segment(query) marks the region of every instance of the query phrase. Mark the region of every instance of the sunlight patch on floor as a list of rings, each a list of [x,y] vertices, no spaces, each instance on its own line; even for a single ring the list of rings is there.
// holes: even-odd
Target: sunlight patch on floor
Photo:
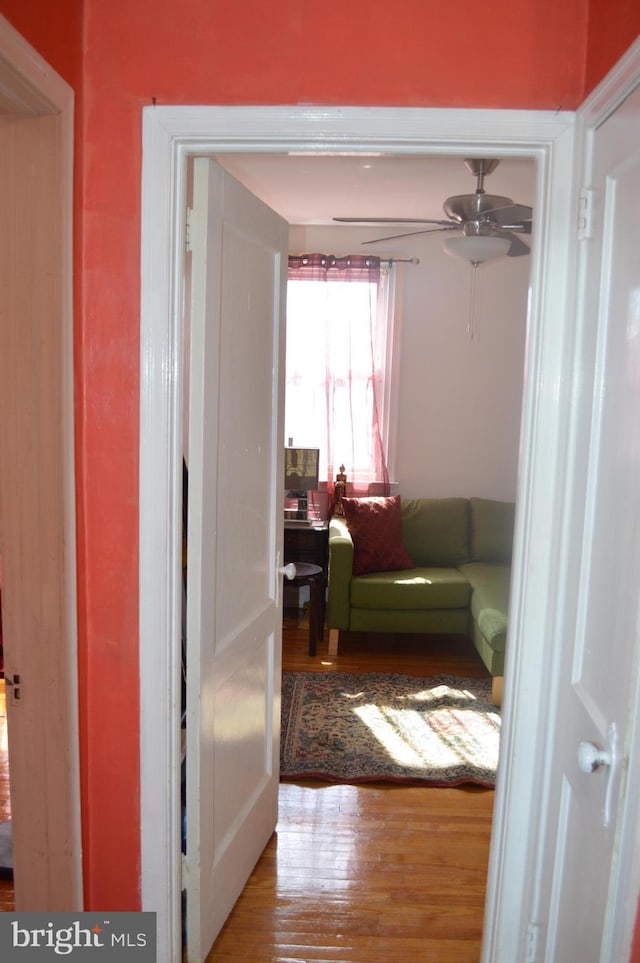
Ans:
[[[477,760],[479,751],[483,756],[488,767],[497,766],[499,750],[500,718],[497,713],[480,713],[472,709],[445,707],[435,708],[426,714],[415,709],[403,709],[367,705],[353,709],[355,714],[370,730],[394,762],[403,766],[432,770],[436,768],[446,769],[465,761]]]

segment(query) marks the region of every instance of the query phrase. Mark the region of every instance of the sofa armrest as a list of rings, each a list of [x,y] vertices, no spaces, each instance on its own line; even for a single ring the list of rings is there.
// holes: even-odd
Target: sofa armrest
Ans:
[[[335,516],[330,520],[329,533],[329,558],[328,581],[327,624],[329,628],[342,629],[348,629],[350,621],[350,585],[353,568],[353,553],[354,549],[351,535],[344,519]]]

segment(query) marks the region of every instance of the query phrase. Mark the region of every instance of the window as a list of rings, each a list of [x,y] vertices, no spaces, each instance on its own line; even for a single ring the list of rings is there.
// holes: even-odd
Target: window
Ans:
[[[357,255],[341,258],[318,254],[290,257],[287,308],[285,435],[288,444],[320,448],[320,480],[328,480],[330,489],[340,466],[344,464],[350,485],[348,491],[360,494],[385,492],[389,487],[388,458],[391,400],[391,348],[393,341],[393,289],[391,267],[382,267],[378,258]]]

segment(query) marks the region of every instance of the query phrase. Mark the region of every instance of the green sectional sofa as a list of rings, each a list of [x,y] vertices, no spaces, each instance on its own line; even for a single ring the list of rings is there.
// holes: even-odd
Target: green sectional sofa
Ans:
[[[391,571],[376,571],[353,575],[354,541],[344,518],[334,515],[329,527],[329,566],[327,616],[330,655],[337,655],[339,630],[468,635],[472,639],[484,663],[494,679],[494,697],[499,701],[504,670],[514,517],[514,503],[486,499],[457,497],[438,499],[401,499],[401,532],[404,549],[416,567]]]

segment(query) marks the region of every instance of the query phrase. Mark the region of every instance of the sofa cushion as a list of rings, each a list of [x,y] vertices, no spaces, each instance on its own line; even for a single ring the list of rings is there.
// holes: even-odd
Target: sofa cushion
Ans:
[[[476,562],[462,565],[459,571],[468,579],[471,586],[471,610],[472,616],[483,635],[494,650],[504,652],[506,640],[510,581],[510,568],[506,565]]]
[[[371,572],[400,570],[412,568],[414,563],[406,551],[403,543],[401,525],[401,505],[400,496],[382,497],[375,497],[361,498],[343,498],[341,502],[346,522],[354,544],[353,574],[358,575]]]
[[[466,498],[445,498],[441,499],[402,499],[402,534],[405,548],[417,566],[456,567],[469,560],[468,531],[468,507]]]
[[[515,503],[477,498],[471,498],[469,502],[470,512],[470,553],[471,561],[482,561],[505,564],[511,563],[515,509]]]
[[[368,574],[353,578],[351,582],[350,603],[355,608],[385,610],[410,610],[455,609],[468,607],[471,590],[468,580],[456,569],[436,567],[422,567],[403,571]]]

